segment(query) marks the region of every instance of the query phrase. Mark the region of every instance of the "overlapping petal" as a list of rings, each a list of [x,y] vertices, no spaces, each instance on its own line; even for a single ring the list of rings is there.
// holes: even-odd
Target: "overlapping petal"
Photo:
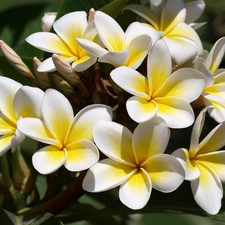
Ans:
[[[11,145],[11,141],[14,135],[15,134],[6,134],[1,136],[0,137],[0,156],[1,156],[10,149]]]
[[[67,155],[67,151],[63,149],[61,150],[58,148],[54,146],[47,146],[43,148],[34,153],[34,154],[32,157],[32,162],[34,166],[34,167],[39,173],[44,174],[49,174],[54,172],[60,168],[66,161]]]
[[[152,189],[151,181],[148,175],[144,170],[140,170],[134,174],[124,183],[120,186],[119,193],[119,197],[122,203],[132,209],[140,209],[144,207],[147,203],[150,197]]]
[[[16,129],[16,125],[12,123],[5,117],[0,113],[0,135],[8,134],[12,134],[14,133]]]
[[[89,169],[83,181],[83,186],[84,190],[91,192],[95,192],[104,191],[111,189],[120,185],[124,182],[128,180],[132,175],[135,172],[133,167],[117,162],[109,158],[100,161]]]
[[[67,154],[67,158],[65,163],[65,167],[70,171],[81,171],[89,168],[95,164],[99,159],[99,153],[97,147],[91,141],[87,140],[81,140],[74,142],[66,146]]]
[[[156,155],[151,157],[144,165],[144,167],[146,171],[149,175],[152,182],[153,188],[161,192],[167,193],[176,190],[184,180],[185,172],[183,168],[176,158],[170,155],[162,154],[158,154]]]

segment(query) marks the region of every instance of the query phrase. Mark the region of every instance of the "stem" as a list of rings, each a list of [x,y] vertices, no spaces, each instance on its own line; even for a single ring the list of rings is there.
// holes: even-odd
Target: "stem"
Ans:
[[[33,166],[30,171],[30,173],[28,177],[24,186],[23,191],[24,195],[28,196],[29,195],[31,194],[35,187],[36,180],[38,175],[38,173],[34,168]]]
[[[5,187],[9,189],[11,185],[12,181],[11,180],[9,169],[8,161],[7,158],[7,154],[4,154],[4,155],[0,157],[0,170],[2,174],[2,179],[4,183]]]

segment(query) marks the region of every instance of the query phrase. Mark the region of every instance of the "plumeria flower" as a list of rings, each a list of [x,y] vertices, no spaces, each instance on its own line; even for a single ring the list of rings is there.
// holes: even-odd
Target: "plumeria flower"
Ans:
[[[152,189],[153,188],[161,192],[168,193],[173,191],[178,188],[183,181],[184,177],[184,171],[178,160],[167,154],[163,154],[167,146],[170,136],[170,132],[165,122],[160,118],[156,118],[145,123],[142,123],[138,125],[133,134],[126,127],[114,122],[104,121],[100,122],[94,126],[93,135],[95,143],[98,147],[108,158],[102,160],[89,169],[84,179],[83,184],[84,190],[91,192],[99,192],[108,190],[120,186],[119,195],[121,202],[131,209],[141,209],[146,205],[150,197]]]
[[[11,79],[6,77],[0,76],[0,156],[7,152],[11,148],[13,152],[17,145],[21,144],[25,138],[25,135],[20,132],[17,127],[18,120],[22,117],[34,117],[41,118],[41,104],[42,98],[44,94],[40,89],[32,87],[27,86],[23,86],[19,83]]]
[[[72,64],[72,68],[76,71],[79,72],[83,71],[87,69],[95,63],[97,58],[89,53],[85,50],[77,43],[76,38],[86,38],[92,41],[96,36],[96,32],[94,32],[94,26],[93,22],[88,25],[86,12],[82,11],[79,11],[66,14],[59,19],[53,23],[53,27],[56,33],[44,32],[38,32],[33,34],[26,38],[26,41],[37,48],[47,52],[52,53],[59,54],[63,59]],[[53,62],[51,57],[41,63],[41,65],[37,68],[41,72],[47,72],[56,70]]]
[[[180,65],[184,63],[197,55],[203,55],[203,49],[201,41],[194,29],[185,22],[186,16],[186,10],[184,2],[182,0],[176,1],[178,0],[162,0],[160,1],[150,0],[150,4],[151,8],[149,9],[143,6],[134,4],[129,5],[124,8],[124,11],[128,9],[134,12],[146,20],[150,25],[153,28],[159,33],[161,37],[166,43],[169,49],[171,56],[176,64]],[[181,54],[182,51],[185,54]]]
[[[99,153],[96,147],[92,141],[92,127],[98,122],[102,120],[111,120],[112,116],[111,108],[107,106],[98,104],[88,106],[84,108],[74,116],[72,107],[66,97],[59,92],[53,89],[47,89],[44,95],[41,109],[43,116],[43,120],[35,118],[26,118],[19,120],[18,124],[19,130],[29,137],[48,145],[39,150],[33,155],[32,160],[34,166],[37,171],[42,174],[49,174],[54,172],[60,168],[63,164],[69,171],[79,171],[87,169],[98,161],[99,157]]]
[[[205,106],[214,106],[208,108],[208,111],[211,117],[215,119],[216,121],[220,123],[224,121],[225,121],[225,70],[223,69],[218,69],[224,57],[225,47],[225,37],[222,37],[216,42],[209,53],[203,60],[199,58],[195,60],[195,68],[199,70],[205,75],[206,83],[205,87],[201,96]]]
[[[157,115],[165,120],[169,127],[174,128],[180,128],[190,126],[194,121],[194,116],[193,111],[189,103],[199,97],[204,87],[205,83],[203,75],[196,70],[189,68],[180,69],[171,74],[172,68],[172,64],[170,54],[164,41],[160,39],[153,47],[149,55],[147,63],[147,78],[134,69],[126,67],[120,67],[113,70],[110,75],[115,83],[120,86],[120,87],[134,96],[127,100],[126,105],[128,113],[133,120],[139,123],[149,120]]]
[[[181,163],[186,172],[185,179],[190,181],[191,185],[191,189],[195,200],[199,206],[209,214],[217,214],[221,206],[221,200],[223,196],[223,188],[221,182],[225,182],[225,150],[217,151],[225,145],[224,132],[225,134],[225,122],[218,125],[199,143],[200,136],[202,131],[205,119],[205,113],[207,109],[206,107],[205,109],[201,111],[195,123],[192,131],[190,147],[189,152],[186,148],[181,148],[175,151],[172,155],[176,157]]]
[[[131,67],[136,69],[142,63],[148,52],[150,47],[153,43],[159,39],[160,35],[153,29],[142,24],[138,22],[131,23],[127,29],[125,33],[117,22],[113,18],[106,14],[100,11],[97,11],[94,16],[94,22],[100,39],[104,45],[104,47],[94,42],[89,41],[85,39],[77,38],[78,43],[85,49],[92,54],[98,57],[98,61],[111,64],[115,67],[118,67],[123,65],[126,66]]]
[[[42,18],[41,23],[42,21],[42,31],[48,32],[48,30],[49,32],[56,18],[57,14],[57,12],[46,12]]]

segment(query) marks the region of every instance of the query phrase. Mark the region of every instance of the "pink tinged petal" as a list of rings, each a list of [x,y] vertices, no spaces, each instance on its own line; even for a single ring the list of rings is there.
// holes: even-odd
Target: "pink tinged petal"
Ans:
[[[168,193],[173,191],[177,189],[184,180],[185,174],[185,172],[179,161],[174,157],[170,155],[164,154],[159,154],[150,158],[143,166],[148,174],[149,174],[150,178],[151,179],[153,188],[161,192]]]
[[[11,144],[11,149],[13,153],[15,151],[17,146],[21,144],[25,139],[26,138],[25,134],[24,134],[20,131],[17,129],[14,136],[12,137]]]
[[[42,117],[41,110],[41,105],[44,94],[44,93],[41,89],[33,87],[25,86],[23,86],[23,87],[19,89],[15,96],[13,104],[14,106],[14,108],[18,118],[21,117],[35,117],[40,118]]]
[[[199,148],[198,155],[216,151],[223,147],[225,144],[225,140],[224,136],[225,130],[225,123],[221,123],[215,127],[201,142],[199,145]]]
[[[146,20],[157,30],[159,30],[159,22],[158,20],[152,11],[145,7],[137,4],[132,4],[125,6],[123,10],[130,10],[132,11],[141,17]]]
[[[66,162],[65,163],[65,167],[70,171],[81,171],[89,168],[95,164],[99,159],[99,153],[97,148],[94,144],[94,143],[88,140],[81,140],[74,142],[66,146],[67,153],[68,153]]]
[[[95,104],[87,106],[78,112],[74,118],[72,123],[68,132],[68,135],[65,141],[65,145],[69,144],[81,139],[93,140],[93,129],[94,125],[101,121],[111,121],[112,119],[112,111],[111,107],[101,104]]]
[[[213,75],[219,67],[220,64],[224,56],[225,46],[225,37],[222,37],[214,44],[205,62],[208,68]]]
[[[198,155],[195,159],[206,165],[215,172],[221,181],[224,182],[225,180],[225,172],[224,174],[225,168],[225,150],[221,150],[221,151],[206,153],[208,154]]]
[[[120,185],[129,179],[135,171],[134,168],[124,164],[115,161],[111,159],[108,158],[100,161],[89,169],[83,181],[83,189],[89,192],[97,192],[106,191],[114,188]]]
[[[170,135],[170,131],[167,125],[164,120],[158,117],[155,117],[149,121],[142,123],[139,124],[134,131],[133,136],[133,146],[135,155],[137,159],[138,164],[141,164],[148,160],[151,157],[157,154],[165,153],[164,152],[168,143]]]
[[[128,207],[135,210],[140,209],[142,209],[147,203],[150,197],[152,189],[152,186],[151,181],[148,175],[145,171],[141,169],[141,170],[132,175],[129,179],[122,184],[119,190],[119,197],[122,203]]]
[[[188,25],[189,24],[193,22],[199,18],[203,12],[205,8],[205,2],[203,0],[200,0],[191,2],[185,4],[186,12],[186,16],[185,21]]]
[[[163,37],[163,39],[166,43],[168,47],[172,58],[178,65],[182,65],[183,64],[189,60],[193,58],[197,55],[197,45],[192,41],[188,39],[181,37]],[[180,52],[185,52],[185,54],[180,54]]]
[[[114,67],[118,67],[121,66],[126,65],[129,58],[129,49],[124,49],[124,50],[117,52],[109,52],[100,57],[98,60],[100,62],[108,63],[114,66]]]
[[[176,71],[168,77],[168,78],[158,91],[154,93],[153,97],[176,97],[181,99],[189,103],[197,99],[201,94],[203,90],[205,85],[205,81],[203,75],[199,72],[198,71],[191,68],[184,68]]]
[[[156,43],[149,54],[147,65],[147,73],[149,84],[151,88],[153,93],[157,91],[162,85],[165,81],[170,75],[172,70],[172,63],[170,54],[168,49],[164,41],[160,40],[156,42]]]
[[[76,39],[80,46],[90,53],[98,57],[100,57],[107,53],[108,51],[100,46],[101,45],[96,44],[96,43],[89,40],[84,39],[80,38],[76,38]]]
[[[117,123],[108,121],[103,121],[98,123],[94,126],[93,133],[94,141],[99,149],[103,153],[110,158],[121,163],[129,165],[135,167],[136,163],[133,151],[132,142],[132,134],[130,130],[123,126]]]
[[[13,100],[16,93],[22,86],[21,84],[11,79],[6,77],[0,76],[0,110],[3,115],[13,124],[15,124],[17,120],[17,118],[14,112],[13,104]]]
[[[86,54],[86,55],[77,60],[72,63],[72,67],[74,71],[78,72],[82,72],[87,69],[90,68],[96,61],[97,59],[98,58],[92,55]]]
[[[68,57],[69,57],[73,54],[68,47],[62,40],[59,36],[53,33],[47,32],[38,32],[33,34],[32,34],[26,38],[26,41],[30,44],[39,49],[50,53],[53,53],[65,55]]]
[[[0,156],[1,156],[7,152],[11,147],[11,139],[13,138],[14,134],[6,134],[1,136],[0,137]]]
[[[184,21],[186,17],[186,11],[185,6],[183,1],[171,0],[170,1],[166,1],[164,6],[162,9],[161,19],[160,24],[160,30],[165,32],[163,33],[165,33],[169,32],[171,29],[179,23]]]
[[[194,121],[194,115],[192,107],[185,101],[182,100],[178,98],[170,97],[167,97],[163,98],[156,98],[154,99],[158,106],[158,110],[157,115],[165,120],[167,124],[170,128],[184,128],[190,126]]]
[[[129,47],[129,58],[127,62],[126,61],[126,66],[129,67],[133,68],[135,69],[139,67],[145,58],[150,49],[151,39],[148,35],[144,34],[142,35],[141,35],[132,40]]]
[[[196,179],[200,176],[201,172],[198,165],[195,161],[190,159],[190,156],[188,150],[183,148],[180,148],[173,152],[172,155],[173,156],[180,162],[185,171],[185,180],[192,180]]]
[[[221,207],[221,200],[223,196],[223,188],[221,183],[218,177],[209,167],[204,164],[200,164],[201,174],[201,175],[198,179],[191,181],[191,187],[194,198],[197,204],[204,210],[208,213],[214,215],[218,213]]]
[[[40,173],[45,175],[48,174],[52,173],[56,171],[66,162],[67,156],[67,151],[65,150],[61,150],[58,148],[54,146],[47,146],[37,151],[32,157],[32,162],[35,169]]]
[[[62,144],[57,140],[55,140],[53,136],[48,129],[46,125],[42,120],[35,118],[22,118],[17,122],[17,126],[19,130],[27,136],[35,140],[48,144],[53,145],[59,148],[62,148]]]
[[[126,66],[121,66],[121,67],[114,69],[110,74],[111,77],[114,82],[123,89],[131,94],[145,99],[148,100],[150,99],[148,88],[148,83],[145,77],[137,71],[131,68],[125,67]]]
[[[56,140],[63,144],[69,128],[73,120],[74,115],[73,114],[73,110],[71,105],[66,97],[59,92],[53,89],[47,89],[45,93],[42,104],[42,112],[44,121],[49,130]]]
[[[156,116],[158,110],[158,106],[156,102],[153,100],[149,101],[145,99],[138,97],[134,96],[134,97],[129,98],[126,103],[126,105],[127,111],[129,115],[135,122],[140,123],[145,122],[151,119]]]
[[[39,65],[37,70],[39,71],[37,72],[51,72],[56,70],[56,68],[53,61],[51,57],[49,58],[48,58],[45,60]]]
[[[86,12],[82,11],[77,11],[79,12],[75,12],[69,13],[61,17],[61,18],[54,22],[53,27],[56,32],[59,36],[66,44],[69,50],[73,55],[78,56],[79,56],[79,46],[75,39],[76,37],[78,38],[82,38],[84,34],[84,32],[88,24],[87,21],[87,16]]]
[[[124,40],[124,33],[122,29],[118,23],[111,17],[104,13],[100,11],[97,11],[95,14],[94,19],[96,28],[98,32],[98,34],[101,40],[109,51],[119,51],[123,50]]]

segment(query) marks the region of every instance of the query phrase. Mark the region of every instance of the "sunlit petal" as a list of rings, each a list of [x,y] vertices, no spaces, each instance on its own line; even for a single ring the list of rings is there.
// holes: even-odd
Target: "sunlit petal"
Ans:
[[[172,155],[179,160],[179,161],[183,167],[185,171],[185,180],[192,180],[196,179],[200,176],[201,172],[197,163],[189,158],[190,157],[189,154],[188,150],[183,148],[180,148],[173,152]]]
[[[26,138],[25,134],[24,134],[20,131],[17,129],[13,137],[12,136],[11,145],[11,149],[13,153],[15,151],[17,146],[21,144],[25,139]]]
[[[205,8],[205,2],[202,0],[197,0],[199,1],[195,1],[189,2],[185,4],[186,10],[186,16],[185,21],[188,25],[189,24],[193,22],[199,18],[203,12]]]
[[[9,120],[0,113],[0,135],[9,134],[14,134],[16,129],[16,124],[11,123]]]
[[[133,146],[135,154],[137,158],[138,163],[141,164],[147,160],[154,155],[162,153],[164,153],[168,143],[170,135],[170,131],[167,125],[164,120],[158,117],[155,117],[149,121],[142,123],[139,124],[134,131],[133,138]]]
[[[45,124],[42,120],[35,118],[23,118],[18,121],[17,124],[18,129],[27,136],[35,140],[48,144],[56,146],[61,149],[62,145],[58,140],[55,140],[53,136],[50,132]]]
[[[141,74],[137,71],[131,68],[125,67],[126,66],[121,66],[121,67],[114,69],[110,74],[111,77],[115,83],[126,91],[136,96],[147,99],[147,100],[150,99],[148,91],[148,84],[146,78]]]
[[[99,104],[94,104],[86,107],[79,111],[74,118],[69,130],[68,135],[65,141],[65,145],[72,143],[78,140],[83,139],[92,140],[93,128],[96,123],[100,121],[111,121],[112,119],[112,111],[111,107],[105,105]]]
[[[55,139],[62,143],[63,143],[64,140],[67,134],[69,128],[74,116],[72,107],[66,97],[59,92],[53,89],[47,89],[43,98],[42,107],[42,112],[44,121],[46,124],[50,132],[51,132]]]
[[[8,151],[11,147],[11,140],[14,135],[15,134],[8,134],[0,136],[0,156],[1,156]]]
[[[157,103],[153,100],[149,101],[145,99],[138,97],[134,96],[134,97],[129,98],[126,103],[127,112],[132,119],[138,123],[144,122],[149,120],[155,116],[156,116],[158,108],[158,107]]]
[[[166,193],[171,192],[177,189],[183,181],[185,176],[185,172],[183,168],[179,162],[176,158],[170,155],[164,154],[159,154],[150,158],[144,165],[145,170],[146,170],[149,175],[152,182],[153,188],[161,192],[162,192]]]
[[[37,70],[40,72],[51,72],[56,70],[56,68],[53,61],[51,57],[49,58],[48,58],[45,60],[39,65]]]
[[[100,150],[102,152],[107,156],[115,160],[116,161],[133,166],[136,164],[132,145],[132,135],[131,131],[127,128],[117,123],[108,121],[104,121],[97,123],[94,127],[93,134],[94,140],[97,146]]]
[[[123,49],[124,39],[124,33],[121,27],[120,26],[113,18],[106,14],[100,11],[97,11],[95,14],[94,18],[96,29],[98,30],[98,34],[100,37],[100,38],[106,47],[109,51],[120,51]]]
[[[44,93],[41,89],[33,87],[25,86],[23,86],[23,87],[19,89],[15,96],[13,104],[14,106],[14,108],[18,118],[23,117],[34,117],[41,118],[42,116],[41,109],[41,105],[44,94]]]
[[[217,214],[220,209],[221,205],[221,201],[223,194],[223,190],[222,185],[218,177],[217,176],[210,168],[203,164],[201,164],[201,175],[198,179],[191,181],[191,187],[194,198],[198,205],[209,214]]]
[[[171,97],[167,97],[163,98],[156,98],[154,99],[156,102],[158,106],[158,110],[157,115],[165,120],[167,124],[170,128],[182,128],[190,126],[194,121],[194,114],[192,108],[187,102],[177,98]]]
[[[17,118],[14,112],[13,104],[13,100],[16,93],[22,86],[21,84],[11,79],[6,77],[0,76],[0,110],[2,114],[6,117],[14,124],[16,123],[17,119]]]
[[[116,187],[120,185],[128,179],[133,173],[133,169],[135,168],[120,163],[108,158],[100,161],[89,169],[83,181],[83,189],[90,192],[94,192],[105,191]]]
[[[58,148],[54,146],[47,146],[43,148],[34,153],[34,154],[32,157],[32,162],[34,167],[39,173],[44,174],[49,174],[54,172],[60,168],[66,161],[67,155],[67,151],[63,150],[61,150]]]
[[[216,72],[215,74],[214,85],[219,84],[224,85],[225,83],[225,71],[218,72],[218,71],[217,69],[218,75]]]
[[[81,171],[89,168],[95,164],[99,159],[99,153],[97,148],[94,144],[94,143],[88,140],[81,140],[74,142],[66,146],[67,154],[68,152],[67,159],[65,165],[66,168],[70,171]]]
[[[144,170],[139,170],[141,171],[137,172],[130,177],[127,181],[122,184],[119,190],[119,197],[122,203],[128,207],[132,209],[140,209],[144,207],[147,203],[149,199],[151,194],[152,186],[151,181],[148,175]]]

